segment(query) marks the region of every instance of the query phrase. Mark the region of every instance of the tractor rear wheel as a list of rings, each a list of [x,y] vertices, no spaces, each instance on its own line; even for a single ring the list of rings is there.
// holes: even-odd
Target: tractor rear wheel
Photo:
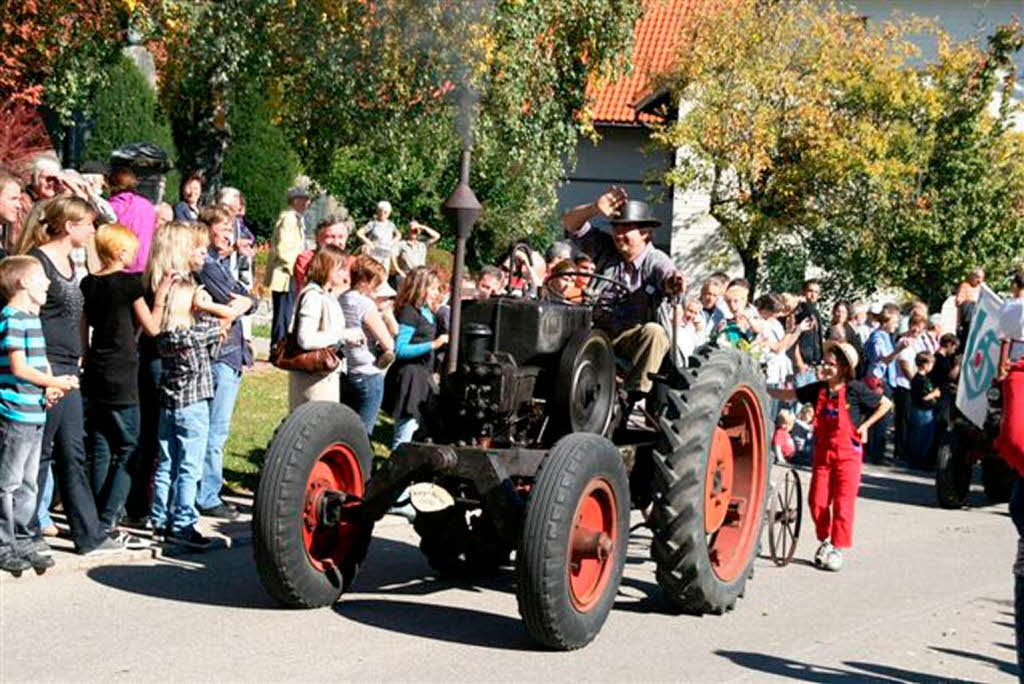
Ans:
[[[652,556],[657,566],[656,577],[668,603],[678,611],[720,614],[734,607],[752,570],[762,530],[770,471],[766,383],[749,355],[735,350],[706,348],[697,352],[696,365],[684,374],[685,388],[667,390],[667,406],[660,418],[661,435],[654,453],[653,507],[649,520],[653,533]]]
[[[974,461],[968,453],[963,442],[963,434],[954,426],[936,438],[939,440],[936,452],[936,495],[939,506],[948,509],[962,508],[966,504],[970,488]]]
[[[361,497],[371,469],[372,453],[365,429],[357,414],[348,407],[337,402],[316,401],[303,404],[288,416],[278,429],[268,448],[255,498],[252,526],[255,559],[262,584],[274,598],[286,607],[301,608],[320,607],[334,603],[348,587],[365,555],[372,531],[372,523],[361,524],[349,521],[326,525],[320,518],[324,493],[333,490]]]
[[[601,628],[614,602],[623,571],[629,532],[629,493],[628,478],[621,456],[611,442],[599,435],[580,433],[565,436],[555,444],[541,465],[528,501],[521,539],[517,554],[518,606],[527,631],[535,640],[551,648],[566,650],[578,649],[590,642]]]

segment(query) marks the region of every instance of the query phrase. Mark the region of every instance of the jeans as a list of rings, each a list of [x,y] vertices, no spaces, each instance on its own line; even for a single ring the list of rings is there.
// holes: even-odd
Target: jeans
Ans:
[[[106,534],[100,523],[88,475],[83,437],[84,431],[82,396],[79,390],[72,390],[47,411],[39,469],[39,475],[52,465],[75,547],[79,553],[89,552],[105,540]],[[54,364],[53,375],[77,374],[77,367]]]
[[[101,524],[108,530],[115,526],[128,497],[132,482],[133,458],[137,451],[140,416],[139,405],[109,405],[90,401],[86,411],[87,442],[88,450],[92,455],[92,487]]]
[[[405,417],[395,421],[394,433],[391,445],[391,451],[395,450],[401,444],[411,441],[415,433],[419,426],[417,419],[412,417]]]
[[[202,471],[203,459],[207,443],[210,411],[208,399],[177,409],[161,409],[158,437],[159,458],[154,478],[153,499],[150,515],[156,529],[168,529],[177,532],[194,525],[199,520],[196,505],[197,486]]]
[[[55,526],[50,513],[50,507],[52,504],[54,488],[54,480],[52,467],[47,467],[46,469],[39,472],[37,486],[37,498],[38,500],[36,513],[38,520],[40,530]]]
[[[343,392],[343,402],[358,413],[366,429],[368,435],[372,435],[384,393],[384,374],[349,373],[345,381]]]
[[[20,423],[0,418],[0,550],[11,549],[20,554],[28,549],[36,533],[32,528],[37,502],[37,484],[40,454],[44,428],[43,424]]]
[[[1019,677],[1024,680],[1024,483],[1024,478],[1019,478],[1016,483],[1009,504],[1009,513],[1018,533],[1017,553],[1013,568],[1014,580],[1015,628],[1017,657]]]
[[[285,292],[272,292],[272,318],[270,342],[272,347],[278,340],[282,339],[287,335],[293,307],[294,303],[293,294],[290,288]]]
[[[223,448],[229,434],[232,416],[241,380],[241,372],[235,370],[225,363],[215,362],[212,367],[213,373],[214,397],[209,403],[209,425],[208,438],[196,504],[203,509],[212,509],[222,504],[219,494],[223,483]]]
[[[126,513],[133,518],[142,518],[148,515],[152,500],[152,485],[156,464],[158,460],[158,431],[160,410],[158,388],[162,367],[161,359],[157,357],[150,359],[142,357],[139,369],[139,426],[136,452],[131,458],[131,488],[125,505]]]

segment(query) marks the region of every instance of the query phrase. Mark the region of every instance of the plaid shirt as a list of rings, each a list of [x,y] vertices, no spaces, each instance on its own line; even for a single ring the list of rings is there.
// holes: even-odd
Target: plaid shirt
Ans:
[[[157,348],[162,360],[162,369],[159,391],[161,405],[168,409],[178,409],[200,401],[212,398],[214,394],[211,365],[211,359],[218,353],[220,326],[217,322],[202,321],[190,328],[161,333],[156,339]]]

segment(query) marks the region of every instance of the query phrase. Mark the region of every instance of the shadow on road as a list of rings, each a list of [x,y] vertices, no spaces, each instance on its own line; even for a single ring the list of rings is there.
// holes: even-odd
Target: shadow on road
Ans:
[[[255,570],[250,560],[248,564],[232,564],[238,566],[226,572],[220,561],[198,567],[170,562],[157,565],[114,565],[92,568],[86,573],[92,580],[118,590],[167,600],[218,606],[259,609],[275,608],[276,604],[264,591],[259,583]],[[238,555],[239,550],[227,550],[213,553],[205,557],[213,561],[215,556]],[[203,558],[190,555],[189,560]],[[246,560],[252,559],[250,555],[246,553]]]
[[[448,642],[508,650],[538,650],[538,646],[528,639],[518,615],[500,615],[478,610],[389,599],[346,598],[334,607],[335,612],[348,619],[364,624],[395,632]]]
[[[1016,677],[1018,674],[1018,668],[1016,664],[1012,662],[1000,660],[992,657],[960,650],[943,647],[931,646],[930,649],[934,651],[960,657],[985,663],[995,668],[1000,672]]]
[[[807,682],[859,682],[863,681],[928,683],[941,679],[935,675],[914,672],[898,668],[870,663],[849,661],[843,662],[844,668],[814,665],[782,657],[753,652],[717,650],[716,654],[729,660],[735,664],[759,672]]]

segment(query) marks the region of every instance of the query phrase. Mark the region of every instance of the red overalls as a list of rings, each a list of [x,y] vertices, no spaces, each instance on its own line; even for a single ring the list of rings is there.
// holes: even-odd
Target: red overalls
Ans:
[[[1024,473],[1024,359],[1012,365],[1008,376],[1001,384],[1003,403],[1000,432],[994,443],[995,447],[1005,461],[1019,472]]]
[[[860,483],[863,449],[850,415],[846,401],[846,384],[840,386],[837,396],[831,397],[827,388],[821,390],[816,406],[814,438],[815,442],[809,500],[809,505],[819,542],[830,539],[833,546],[842,549],[851,547],[855,503]]]

